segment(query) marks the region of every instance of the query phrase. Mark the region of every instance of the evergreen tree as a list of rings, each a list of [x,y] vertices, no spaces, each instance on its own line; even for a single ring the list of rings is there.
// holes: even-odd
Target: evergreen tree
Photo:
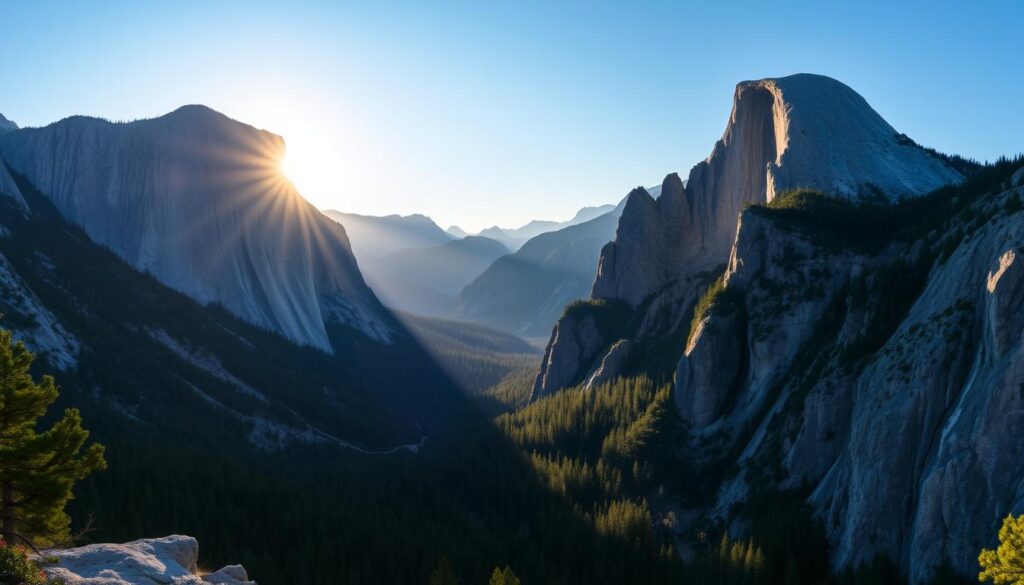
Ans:
[[[430,585],[458,585],[458,581],[455,575],[447,556],[443,556],[439,561],[430,578]]]
[[[70,520],[64,510],[71,497],[74,484],[91,472],[105,467],[102,445],[95,444],[81,451],[89,433],[82,428],[78,409],[67,409],[62,419],[42,433],[37,432],[36,422],[58,398],[58,390],[51,376],[43,376],[39,384],[33,380],[30,369],[35,357],[21,342],[13,343],[11,332],[0,329],[0,533],[8,543],[48,544],[67,540],[70,532]]]
[[[513,572],[510,567],[506,566],[504,571],[496,567],[493,572],[488,585],[521,585],[521,581]]]
[[[997,585],[1024,585],[1024,515],[1017,517],[1011,515],[1005,518],[1001,528],[998,533],[1000,544],[995,550],[986,549],[981,551],[978,560],[982,570],[979,575],[979,580],[984,582],[990,580]]]

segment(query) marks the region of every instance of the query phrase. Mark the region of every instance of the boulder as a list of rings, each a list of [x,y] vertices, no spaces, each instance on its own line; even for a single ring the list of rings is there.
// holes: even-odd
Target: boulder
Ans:
[[[45,566],[44,570],[50,579],[62,579],[69,585],[256,585],[255,581],[250,581],[244,569],[239,565],[231,565],[212,573],[202,574],[197,568],[198,552],[198,541],[191,536],[173,535],[161,538],[138,540],[121,544],[94,544],[74,548],[43,551],[44,556],[55,558],[57,563]]]

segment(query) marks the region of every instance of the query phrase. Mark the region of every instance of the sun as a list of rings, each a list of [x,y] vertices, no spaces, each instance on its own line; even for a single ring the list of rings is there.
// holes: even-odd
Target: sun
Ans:
[[[278,163],[278,169],[282,176],[288,179],[302,197],[319,207],[331,198],[338,187],[342,157],[332,137],[326,133],[308,130],[301,124],[293,124],[281,131],[285,141],[285,150]]]

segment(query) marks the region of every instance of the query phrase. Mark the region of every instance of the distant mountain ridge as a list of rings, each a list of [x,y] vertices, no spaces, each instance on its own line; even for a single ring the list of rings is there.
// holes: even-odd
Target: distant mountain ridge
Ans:
[[[609,206],[583,208],[573,220],[595,216],[591,219],[533,237],[513,254],[499,258],[460,293],[455,316],[528,337],[545,336],[568,303],[587,295],[595,273],[597,260],[601,249],[613,236],[624,201],[603,213]]]
[[[419,214],[404,216],[395,214],[386,216],[373,216],[350,213],[333,210],[322,211],[328,217],[344,226],[352,244],[353,252],[362,264],[405,249],[433,247],[452,241],[455,237],[444,231],[429,217]]]
[[[530,239],[540,235],[589,221],[614,210],[617,206],[611,203],[606,205],[583,207],[568,221],[532,220],[526,224],[517,228],[502,228],[496,225],[482,230],[476,234],[500,241],[513,251],[517,250]]]
[[[385,304],[393,308],[429,316],[448,316],[452,314],[458,293],[497,259],[509,253],[508,249],[498,241],[479,236],[468,236],[441,245],[424,248],[411,248],[397,251],[384,257],[363,263],[364,271],[371,286]]]
[[[611,239],[622,204],[584,207],[566,222],[535,220],[512,231],[493,226],[471,236],[456,226],[443,230],[428,217],[421,215],[367,216],[328,210],[323,213],[345,226],[361,268],[372,288],[388,306],[405,311],[434,317],[455,316],[480,322],[504,330],[532,336],[543,335],[560,312],[563,305],[587,292],[600,246]],[[506,274],[510,266],[519,266],[513,282],[505,282],[510,288],[487,301],[481,301],[489,285],[481,284],[462,296],[462,290],[491,267],[495,263],[493,274]],[[519,302],[526,290],[535,288],[528,296],[535,299],[513,310],[506,308]],[[606,218],[585,229],[573,230],[569,228],[590,223],[599,218]],[[489,303],[489,308],[474,307],[479,302]],[[515,257],[503,260],[511,251],[517,253]],[[568,230],[560,236],[550,235]],[[498,299],[507,294],[506,302]]]

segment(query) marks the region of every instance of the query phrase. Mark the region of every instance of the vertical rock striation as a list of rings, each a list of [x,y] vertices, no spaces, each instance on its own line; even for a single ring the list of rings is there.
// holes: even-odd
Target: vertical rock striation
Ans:
[[[43,128],[15,130],[0,137],[0,156],[50,198],[65,218],[83,227],[93,240],[108,247],[139,270],[151,272],[157,279],[205,304],[218,303],[245,320],[281,334],[296,342],[331,351],[327,323],[343,323],[374,339],[387,340],[391,334],[389,319],[361,276],[344,229],[308,204],[278,170],[285,145],[280,137],[232,120],[203,106],[186,106],[159,118],[126,123],[114,123],[87,117],[71,117]]]

